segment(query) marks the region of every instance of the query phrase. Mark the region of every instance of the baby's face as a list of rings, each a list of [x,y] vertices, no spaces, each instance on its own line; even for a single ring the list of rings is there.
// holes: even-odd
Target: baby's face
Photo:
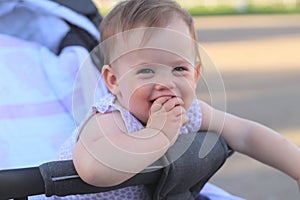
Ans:
[[[189,34],[188,26],[183,22],[169,25],[173,31],[165,32],[162,34],[154,34],[155,39],[151,36],[141,48],[135,50],[129,51],[121,56],[112,63],[112,67],[115,73],[119,91],[117,98],[121,105],[126,108],[145,125],[149,117],[149,111],[153,103],[157,98],[164,97],[174,97],[180,98],[184,101],[184,106],[187,110],[195,97],[195,91],[198,75],[195,65],[194,42],[183,35]],[[178,31],[175,34],[173,30]]]

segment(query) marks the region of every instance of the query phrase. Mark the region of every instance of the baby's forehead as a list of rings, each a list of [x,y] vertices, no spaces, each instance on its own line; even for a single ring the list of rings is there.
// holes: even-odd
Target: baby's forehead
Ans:
[[[193,56],[185,57],[175,52],[169,51],[163,49],[147,48],[140,48],[140,49],[129,52],[121,56],[120,58],[125,58],[122,60],[131,61],[139,61],[139,63],[143,63],[170,64],[188,63],[192,64],[194,60]]]
[[[109,52],[110,61],[114,60],[121,56],[125,55],[132,52],[139,52],[146,55],[151,54],[155,54],[160,53],[164,54],[175,55],[186,60],[195,60],[197,52],[197,43],[190,37],[181,33],[175,31],[171,29],[163,28],[139,28],[129,31],[123,32],[114,36],[107,41],[105,45],[109,47],[110,51]]]

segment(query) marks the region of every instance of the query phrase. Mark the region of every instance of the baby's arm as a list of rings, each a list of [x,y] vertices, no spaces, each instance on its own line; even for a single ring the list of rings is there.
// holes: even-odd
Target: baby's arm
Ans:
[[[119,112],[114,112],[106,114],[97,114],[91,117],[86,123],[82,130],[78,141],[75,146],[73,154],[73,161],[76,169],[80,177],[86,182],[93,185],[105,187],[119,184],[130,178],[141,171],[165,154],[168,149],[174,142],[178,136],[179,130],[183,123],[187,122],[187,117],[185,117],[185,112],[178,100],[174,99],[160,98],[153,103],[150,117],[146,128],[133,133],[127,134],[124,123]]]
[[[203,102],[199,101],[203,114],[203,122],[200,129],[213,131],[221,133],[231,148],[266,164],[274,167],[284,172],[297,180],[299,186],[300,172],[300,151],[298,147],[290,142],[285,138],[275,131],[260,124],[249,120],[243,119],[238,117],[215,109]]]

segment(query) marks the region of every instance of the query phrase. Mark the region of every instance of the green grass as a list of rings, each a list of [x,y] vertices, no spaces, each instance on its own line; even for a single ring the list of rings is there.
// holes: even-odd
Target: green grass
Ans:
[[[190,4],[185,6],[184,3],[180,4],[194,16],[207,15],[232,15],[253,14],[293,14],[295,13],[300,14],[300,4],[296,6],[292,7],[285,6],[282,4],[276,4],[264,6],[252,5],[250,4],[247,9],[246,9],[242,11],[238,11],[236,7],[232,6],[224,5],[220,5],[215,7],[211,7],[199,6],[199,4],[193,7],[190,6]],[[104,17],[108,12],[110,9],[111,5],[107,5],[99,4],[102,6],[98,6],[99,10]]]
[[[194,7],[186,8],[193,16],[208,15],[231,15],[252,14],[292,14],[296,13],[300,14],[300,5],[296,7],[285,7],[281,5],[263,6],[251,6],[251,5],[246,9],[242,11],[238,11],[235,7],[229,6],[227,6],[223,5],[225,6],[212,7],[208,7],[198,6]]]

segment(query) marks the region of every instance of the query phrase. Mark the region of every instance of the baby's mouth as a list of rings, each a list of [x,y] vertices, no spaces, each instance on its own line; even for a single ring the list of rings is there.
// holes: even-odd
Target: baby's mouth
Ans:
[[[155,100],[151,100],[149,101],[152,105],[153,104]]]
[[[148,101],[152,104],[159,98],[161,97],[158,97],[158,98]],[[171,98],[176,98],[176,96],[169,96],[171,100]],[[162,95],[162,97],[163,97],[163,96]]]

